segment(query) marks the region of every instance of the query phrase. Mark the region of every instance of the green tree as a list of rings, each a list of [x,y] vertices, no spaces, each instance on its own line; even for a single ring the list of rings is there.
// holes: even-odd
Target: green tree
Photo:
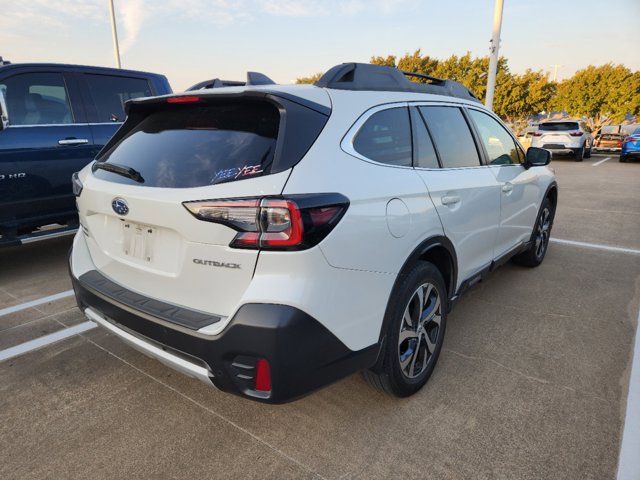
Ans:
[[[640,72],[633,72],[624,66],[610,63],[598,67],[590,65],[584,69],[577,71],[574,76],[558,84],[558,92],[553,104],[554,108],[567,111],[571,116],[584,116],[588,118],[595,119],[606,117],[615,123],[621,122],[628,113],[635,115],[640,114]]]
[[[319,80],[322,76],[324,72],[319,72],[317,73],[312,75],[308,77],[305,77],[297,78],[295,83],[298,84],[312,84]]]
[[[426,75],[435,76],[435,72],[439,63],[437,59],[432,58],[427,55],[423,56],[421,54],[421,50],[417,49],[412,55],[406,54],[398,60],[397,67],[402,71],[422,74]],[[426,79],[421,79],[418,77],[410,77],[411,81],[426,82]]]
[[[480,57],[472,58],[470,51],[464,55],[459,57],[454,55],[445,60],[440,61],[435,72],[436,77],[458,81],[470,90],[484,103],[486,92],[487,75],[489,63],[489,57]],[[498,63],[498,70],[496,80],[496,84],[498,87],[508,81],[510,77],[506,59],[500,56]]]
[[[378,56],[374,57],[371,58],[370,63],[372,64],[392,67],[396,67],[396,57],[389,54],[386,58]]]
[[[556,92],[556,84],[547,80],[547,75],[540,71],[533,71],[529,69],[522,74],[503,75],[502,81],[497,84],[493,108],[497,114],[514,124],[519,120],[527,118],[542,111],[547,110]]]

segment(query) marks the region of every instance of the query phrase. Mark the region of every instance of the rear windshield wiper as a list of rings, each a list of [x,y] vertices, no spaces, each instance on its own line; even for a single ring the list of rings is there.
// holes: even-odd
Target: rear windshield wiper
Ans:
[[[143,183],[146,181],[144,179],[138,171],[130,167],[125,166],[113,163],[99,162],[95,162],[92,167],[92,171],[94,172],[99,169],[107,171],[124,176],[133,180],[139,183]]]

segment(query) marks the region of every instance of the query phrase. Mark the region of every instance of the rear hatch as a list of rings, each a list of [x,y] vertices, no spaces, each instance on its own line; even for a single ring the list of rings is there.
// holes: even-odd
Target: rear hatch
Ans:
[[[324,105],[288,95],[284,98],[269,92],[244,91],[240,93],[159,98],[134,102],[128,105],[128,119],[112,140],[106,146],[89,172],[83,172],[83,189],[78,201],[80,219],[92,259],[100,273],[128,289],[153,299],[224,317],[232,314],[251,280],[259,253],[259,249],[231,248],[230,244],[239,233],[232,223],[204,221],[186,207],[193,201],[247,198],[254,199],[281,193],[293,166],[303,157],[326,123],[330,110]]]
[[[539,125],[539,130],[533,135],[541,137],[540,141],[542,144],[543,148],[562,148],[573,143],[574,145],[578,138],[584,134],[579,130],[579,123],[569,121],[564,122],[544,123]]]

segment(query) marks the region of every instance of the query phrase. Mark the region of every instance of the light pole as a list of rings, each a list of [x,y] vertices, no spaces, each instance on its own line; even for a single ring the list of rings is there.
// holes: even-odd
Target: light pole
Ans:
[[[557,64],[553,64],[552,67],[554,67],[553,82],[556,82],[557,73],[559,68],[564,66],[565,65]]]
[[[117,33],[115,17],[113,0],[109,0],[110,11],[111,19],[112,32],[114,48],[114,53],[117,67],[121,69],[121,65],[119,49]]]
[[[485,105],[487,108],[492,109],[496,80],[497,68],[499,56],[499,47],[503,8],[503,0],[496,0],[495,4],[493,24],[493,33],[490,46],[490,58]]]

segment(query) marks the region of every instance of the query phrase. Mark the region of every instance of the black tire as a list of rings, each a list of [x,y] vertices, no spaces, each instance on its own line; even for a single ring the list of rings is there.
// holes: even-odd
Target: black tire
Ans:
[[[395,287],[385,317],[386,332],[384,349],[381,353],[382,363],[379,373],[368,371],[363,372],[364,377],[374,388],[398,397],[410,396],[423,387],[433,372],[441,350],[445,334],[448,298],[443,278],[440,272],[433,264],[426,262],[418,262]]]
[[[548,198],[545,198],[541,206],[535,223],[530,241],[530,247],[523,252],[513,257],[513,262],[519,265],[530,267],[536,267],[542,263],[548,249],[548,245],[554,217],[555,213],[553,206]]]
[[[586,149],[584,154],[584,158],[591,158],[592,150],[592,148],[587,148],[589,149]]]
[[[585,156],[585,149],[583,148],[579,148],[574,150],[575,157],[575,161],[580,162],[582,162]]]
[[[627,158],[626,156],[622,155],[620,155],[619,160],[619,162],[624,163],[626,163],[628,159]]]

